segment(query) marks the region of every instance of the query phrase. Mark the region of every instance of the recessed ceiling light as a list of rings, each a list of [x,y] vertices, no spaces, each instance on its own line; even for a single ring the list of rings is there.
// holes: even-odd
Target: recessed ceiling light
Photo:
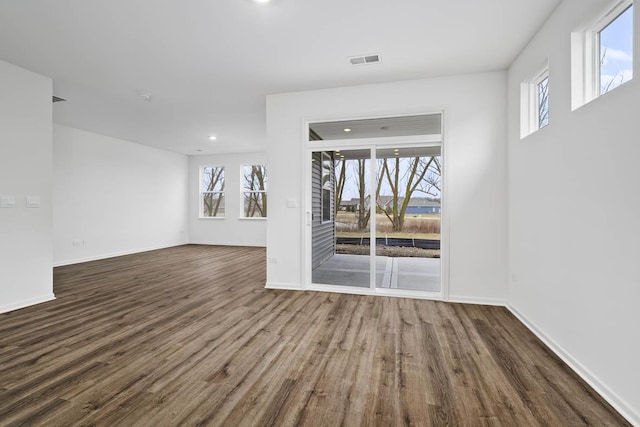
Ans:
[[[208,140],[214,141],[218,138],[214,135],[210,135],[208,138],[210,139]]]
[[[270,0],[252,0],[256,3],[260,3],[262,4],[270,2]]]
[[[351,129],[349,128],[344,128],[344,132],[351,132]]]

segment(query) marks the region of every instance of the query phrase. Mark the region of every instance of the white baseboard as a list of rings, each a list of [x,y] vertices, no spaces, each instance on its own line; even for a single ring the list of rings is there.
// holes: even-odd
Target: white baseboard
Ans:
[[[507,303],[506,308],[546,345],[605,400],[628,421],[636,427],[640,427],[640,415],[625,401],[621,398],[594,374],[567,351],[546,334],[536,325],[519,312],[513,305]]]
[[[303,290],[306,290],[316,292],[338,293],[347,294],[361,295],[365,296],[372,295],[376,293],[369,288],[359,287],[352,286],[354,287],[335,285],[316,285],[312,284]]]
[[[286,283],[272,282],[268,282],[265,284],[265,288],[270,289],[292,290],[304,290],[300,284]]]
[[[429,292],[399,289],[379,288],[374,289],[363,287],[332,285],[324,285],[312,284],[303,290],[322,292],[327,292],[348,294],[361,295],[367,296],[372,295],[384,297],[420,299],[427,300],[444,301],[440,292]]]
[[[149,247],[136,249],[96,255],[92,256],[68,260],[54,262],[53,267],[57,267],[87,262],[111,258],[121,256],[156,250],[185,245],[189,243],[186,242],[182,243]]]
[[[55,300],[55,295],[52,293],[38,297],[32,298],[0,306],[0,313],[4,313],[16,310],[30,306],[50,301]]]
[[[503,306],[506,306],[506,302],[504,299],[492,298],[470,297],[454,295],[449,295],[449,298],[445,301],[455,303],[473,304],[478,305]]]
[[[424,293],[414,292],[408,291],[388,292],[378,289],[374,291],[368,288],[327,285],[311,285],[305,288],[300,284],[272,282],[267,282],[265,288],[270,289],[301,290],[365,295],[373,295],[405,298],[424,299],[458,303],[498,306],[505,306],[505,301],[501,299],[480,298],[472,297],[450,296],[448,300],[443,300],[439,293],[431,295]]]
[[[245,247],[261,247],[266,248],[266,244],[262,243],[249,243],[227,242],[223,242],[201,241],[190,241],[189,244],[199,245],[222,246]]]

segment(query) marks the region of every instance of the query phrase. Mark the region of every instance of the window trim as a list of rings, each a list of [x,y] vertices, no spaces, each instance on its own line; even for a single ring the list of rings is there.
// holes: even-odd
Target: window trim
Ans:
[[[225,165],[202,165],[199,170],[199,208],[198,219],[226,219],[226,206],[225,207],[224,214],[219,216],[204,216],[204,203],[203,196],[206,194],[220,194],[224,199],[225,193],[224,186],[226,182],[225,175]],[[223,178],[223,183],[221,191],[208,191],[203,189],[203,173],[206,168],[222,168]],[[224,200],[225,204],[226,204],[226,200]]]
[[[263,161],[263,163],[253,164],[240,164],[240,214],[239,219],[246,220],[266,220],[268,216],[268,205],[267,207],[267,211],[264,216],[254,217],[250,217],[245,215],[245,211],[244,200],[245,194],[250,193],[261,193],[266,196],[268,192],[268,188],[267,171],[266,165]],[[245,187],[245,169],[248,167],[254,167],[259,166],[264,168],[265,182],[265,190],[252,190]]]
[[[630,7],[634,5],[634,0],[618,0],[611,4],[589,24],[571,34],[571,88],[572,110],[573,111],[601,96],[600,79],[600,32],[617,19]],[[605,93],[611,92],[614,88]]]

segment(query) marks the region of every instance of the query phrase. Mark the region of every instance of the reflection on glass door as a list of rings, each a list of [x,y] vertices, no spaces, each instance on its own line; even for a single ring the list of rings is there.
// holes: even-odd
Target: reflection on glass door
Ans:
[[[377,190],[375,211],[376,231],[376,264],[384,264],[384,275],[376,277],[376,288],[383,288],[440,292],[441,287],[440,230],[442,177],[441,162],[441,146],[421,148],[392,148],[376,150],[377,168]]]
[[[370,288],[370,221],[371,213],[370,180],[371,169],[370,150],[365,149],[325,152],[312,152],[311,192],[312,282],[318,284],[349,286]]]

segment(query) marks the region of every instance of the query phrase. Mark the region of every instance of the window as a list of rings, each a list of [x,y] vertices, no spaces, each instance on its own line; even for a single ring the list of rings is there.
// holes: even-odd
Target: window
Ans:
[[[333,187],[333,162],[331,156],[327,153],[323,151],[322,156],[321,194],[322,214],[322,223],[332,221],[332,216],[333,210],[331,205],[332,201]]]
[[[251,165],[243,167],[242,174],[243,210],[243,217],[248,218],[265,218],[267,215],[267,190],[266,167],[263,165]]]
[[[631,80],[633,76],[633,0],[622,0],[612,6],[593,23],[582,30],[572,33],[572,106],[573,110],[614,89]]]
[[[549,73],[548,62],[534,74],[534,76],[521,84],[521,139],[544,127],[549,124]]]
[[[537,127],[540,128],[547,126],[549,123],[549,108],[548,89],[549,81],[548,70],[537,83],[536,86],[536,113]]]
[[[632,65],[633,61],[633,5],[631,5],[602,29],[598,32],[599,62],[599,94],[603,94],[632,79],[633,75]]]
[[[205,166],[201,168],[200,211],[200,216],[206,218],[221,217],[225,217],[225,204],[224,187],[225,183],[224,172],[224,167],[220,166]]]

